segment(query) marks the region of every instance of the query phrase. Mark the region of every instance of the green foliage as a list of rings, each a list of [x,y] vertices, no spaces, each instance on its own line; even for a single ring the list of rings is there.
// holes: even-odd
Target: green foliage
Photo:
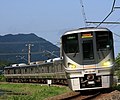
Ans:
[[[115,70],[120,70],[120,53],[119,53],[116,58],[115,61]]]
[[[28,95],[7,95],[7,100],[44,100],[46,98],[57,95],[62,94],[66,92],[71,91],[66,87],[65,87],[50,86],[50,88],[48,85],[44,85],[30,84],[11,84],[3,83],[5,84],[0,84],[0,89],[14,92],[19,93],[25,93]]]
[[[0,67],[4,67],[9,65],[10,63],[11,62],[4,61],[0,61]]]
[[[0,75],[0,82],[5,82],[6,79],[5,79],[4,75]]]
[[[117,69],[116,74],[120,80],[120,70],[118,70]]]
[[[112,87],[113,90],[117,90],[120,91],[120,85],[116,85]]]
[[[115,75],[117,75],[119,79],[120,77],[120,53],[119,53],[116,58],[115,61]]]

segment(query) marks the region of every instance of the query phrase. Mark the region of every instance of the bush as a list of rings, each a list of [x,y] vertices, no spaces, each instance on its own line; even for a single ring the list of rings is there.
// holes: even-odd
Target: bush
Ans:
[[[5,82],[6,79],[5,79],[4,75],[0,75],[0,82]]]
[[[114,87],[113,85],[113,90],[117,90],[120,91],[120,85],[115,85]]]

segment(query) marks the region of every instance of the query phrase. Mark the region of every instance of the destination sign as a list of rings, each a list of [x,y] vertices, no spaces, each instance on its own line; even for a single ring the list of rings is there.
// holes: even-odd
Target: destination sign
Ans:
[[[77,37],[73,36],[69,36],[69,37],[66,38],[68,39],[75,39]]]
[[[82,36],[82,38],[89,38],[93,37],[92,33],[83,33]]]

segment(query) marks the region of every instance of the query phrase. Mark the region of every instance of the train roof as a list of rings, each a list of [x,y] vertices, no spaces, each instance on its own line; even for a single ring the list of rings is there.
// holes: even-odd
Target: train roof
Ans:
[[[92,27],[84,27],[86,28],[81,28],[72,30],[66,31],[64,35],[75,33],[77,33],[80,32],[78,33],[82,32],[86,32],[99,31],[111,31],[107,28],[99,27],[100,28]]]
[[[60,58],[48,59],[47,61],[43,62],[44,61],[40,62],[40,61],[35,62],[31,62],[30,65],[24,63],[9,65],[11,66],[6,66],[4,69],[19,68],[30,67],[42,66],[45,65],[50,65],[54,63],[55,62],[63,61],[62,60],[62,58],[58,57]]]
[[[8,69],[17,68],[22,68],[27,67],[25,68],[29,67],[33,67],[40,66],[54,64],[51,62],[47,62],[49,63],[45,63],[37,64],[27,65],[27,64],[23,66],[20,66],[19,64],[16,66],[11,66],[13,65],[9,66],[4,67],[4,69]]]

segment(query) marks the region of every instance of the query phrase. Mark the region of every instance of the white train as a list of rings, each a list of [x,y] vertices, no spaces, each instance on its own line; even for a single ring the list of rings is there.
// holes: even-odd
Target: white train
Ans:
[[[63,64],[67,78],[69,86],[73,91],[84,90],[98,89],[105,88],[109,88],[112,86],[113,82],[113,77],[114,59],[113,38],[112,32],[109,29],[105,28],[80,28],[82,29],[73,30],[65,32],[65,33],[61,38],[61,50],[63,58]]]
[[[50,80],[51,80],[52,84],[64,84],[68,85],[67,84],[66,76],[62,65],[62,58],[53,58],[55,59],[50,59],[44,62],[32,62],[28,65],[29,64],[20,63],[22,64],[14,64],[10,66],[5,67],[4,70],[4,76],[6,77],[6,81],[9,82],[16,82],[29,83],[33,82],[31,83],[40,83],[44,84],[43,83],[47,84],[47,81]]]

